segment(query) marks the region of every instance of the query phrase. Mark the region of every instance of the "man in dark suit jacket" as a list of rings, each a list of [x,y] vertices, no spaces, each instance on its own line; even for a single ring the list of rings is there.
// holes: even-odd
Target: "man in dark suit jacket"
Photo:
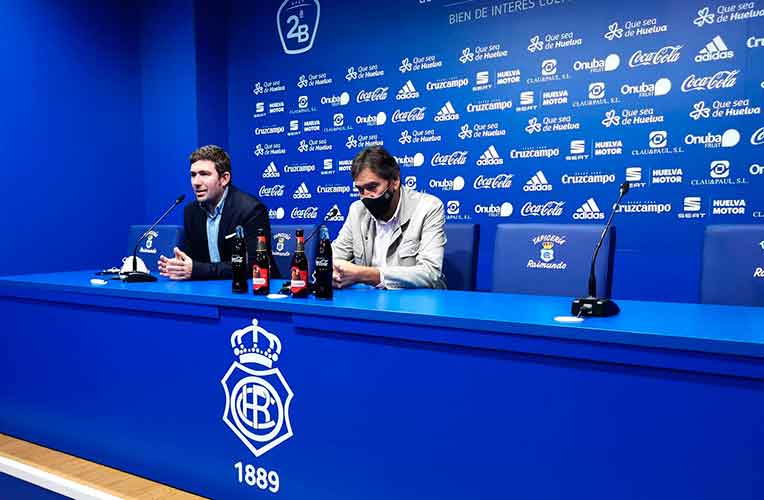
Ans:
[[[199,148],[190,155],[191,168],[190,173],[196,200],[186,205],[184,209],[184,239],[180,248],[175,248],[173,258],[160,256],[159,266],[160,274],[171,279],[226,279],[232,276],[231,266],[232,240],[225,237],[235,232],[236,225],[243,225],[249,253],[254,254],[257,243],[257,229],[263,229],[269,242],[271,235],[267,208],[258,198],[239,190],[231,184],[231,159],[221,147],[210,145]],[[279,271],[274,268],[275,263],[271,255],[272,276],[277,277]]]

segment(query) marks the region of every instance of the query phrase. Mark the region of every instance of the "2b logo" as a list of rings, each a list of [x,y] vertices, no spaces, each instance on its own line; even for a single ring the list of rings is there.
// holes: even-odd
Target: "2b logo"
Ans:
[[[289,55],[300,54],[308,51],[312,48],[320,19],[320,5],[319,0],[284,0],[277,13],[277,28],[284,52]]]

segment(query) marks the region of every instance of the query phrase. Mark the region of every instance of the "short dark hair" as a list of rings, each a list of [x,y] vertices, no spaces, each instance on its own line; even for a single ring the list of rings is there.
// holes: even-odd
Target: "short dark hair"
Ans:
[[[231,159],[224,149],[216,145],[207,145],[199,148],[189,156],[190,165],[198,161],[206,160],[214,163],[218,175],[221,176],[226,172],[231,172]]]
[[[375,145],[364,149],[356,155],[352,162],[351,169],[352,178],[356,179],[358,175],[362,170],[367,168],[380,177],[389,181],[400,178],[400,168],[395,158],[381,146]]]

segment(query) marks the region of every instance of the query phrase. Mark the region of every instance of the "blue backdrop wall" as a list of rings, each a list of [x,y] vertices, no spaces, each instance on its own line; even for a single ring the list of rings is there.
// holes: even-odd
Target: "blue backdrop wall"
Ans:
[[[228,80],[227,45],[228,1],[212,2],[186,0],[176,0],[157,4],[149,3],[143,4],[140,29],[141,37],[142,99],[146,205],[146,223],[159,216],[179,194],[184,193],[192,199],[189,177],[188,155],[199,146],[213,143],[228,149]],[[182,224],[182,209],[177,209],[167,218],[167,223]]]
[[[667,4],[613,5],[601,1],[553,2],[548,1],[455,3],[441,1],[355,2],[280,1],[211,3],[189,0],[131,7],[86,5],[82,2],[0,3],[7,26],[1,50],[12,71],[0,83],[8,98],[1,137],[10,179],[0,187],[10,207],[25,206],[23,217],[10,217],[0,255],[0,273],[40,271],[67,268],[99,267],[111,264],[123,254],[127,224],[150,222],[179,192],[190,194],[186,157],[200,144],[216,143],[229,148],[234,161],[234,182],[263,198],[278,223],[314,223],[336,204],[344,215],[354,198],[348,169],[351,158],[365,144],[382,143],[400,159],[406,184],[436,194],[447,204],[449,221],[481,224],[480,288],[489,288],[494,227],[499,222],[601,222],[623,179],[634,185],[619,213],[614,293],[617,297],[697,301],[702,230],[709,223],[758,223],[763,215],[761,126],[763,18],[756,4]],[[295,192],[304,181],[311,198]],[[335,234],[343,220],[329,222]],[[181,223],[180,210],[168,221]]]
[[[0,184],[0,192],[14,216],[6,217],[0,254],[0,274],[108,267],[117,264],[127,248],[127,225],[151,223],[180,193],[190,194],[187,159],[189,153],[201,144],[215,142],[227,148],[227,42],[227,4],[185,0],[129,5],[67,1],[0,2],[0,14],[5,21],[0,51],[9,69],[0,85],[6,97],[0,136],[9,181]],[[167,218],[169,223],[183,223],[180,209]]]
[[[196,43],[194,24],[194,2],[190,0],[143,4],[140,28],[141,49],[140,53],[142,97],[143,152],[145,204],[145,223],[149,224],[165,210],[178,195],[189,191],[187,156],[198,143],[198,127]],[[169,216],[165,223],[182,224],[182,210],[178,209]]]
[[[127,225],[142,217],[144,204],[140,99],[139,39],[135,29],[138,19],[134,9],[109,3],[71,2],[0,2],[0,18],[3,22],[0,52],[5,70],[0,85],[3,101],[3,118],[0,122],[0,148],[3,158],[4,180],[0,185],[0,195],[5,204],[0,263],[0,274],[85,268],[116,261],[124,250]]]
[[[490,266],[495,225],[502,222],[601,223],[625,178],[634,183],[617,216],[618,232],[614,289],[615,297],[697,301],[702,234],[707,223],[758,223],[764,212],[762,189],[762,100],[764,18],[756,3],[738,4],[650,1],[630,4],[593,1],[452,2],[448,1],[335,2],[313,0],[234,2],[230,30],[229,105],[230,146],[237,161],[237,183],[261,195],[281,224],[320,220],[336,203],[344,215],[354,197],[347,163],[362,146],[380,142],[401,160],[404,183],[438,195],[448,206],[448,220],[481,224],[480,288],[490,287]]]

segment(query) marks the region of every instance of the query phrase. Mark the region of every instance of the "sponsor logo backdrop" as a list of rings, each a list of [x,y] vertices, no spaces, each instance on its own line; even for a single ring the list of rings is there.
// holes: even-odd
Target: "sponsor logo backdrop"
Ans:
[[[665,2],[649,1],[631,4],[585,1],[478,2],[452,6],[453,2],[418,0],[397,2],[290,0],[235,3],[231,22],[229,112],[236,181],[249,192],[258,193],[271,210],[272,224],[318,223],[332,210],[330,229],[335,236],[351,202],[357,199],[349,173],[350,161],[359,149],[378,142],[399,158],[404,184],[440,197],[446,206],[448,222],[480,223],[482,236],[479,287],[488,287],[493,236],[497,223],[603,223],[622,181],[629,180],[633,187],[617,214],[618,242],[614,293],[619,297],[696,301],[703,228],[708,224],[757,223],[764,220],[764,119],[761,114],[764,80],[764,2],[732,3],[687,2],[668,8]]]

